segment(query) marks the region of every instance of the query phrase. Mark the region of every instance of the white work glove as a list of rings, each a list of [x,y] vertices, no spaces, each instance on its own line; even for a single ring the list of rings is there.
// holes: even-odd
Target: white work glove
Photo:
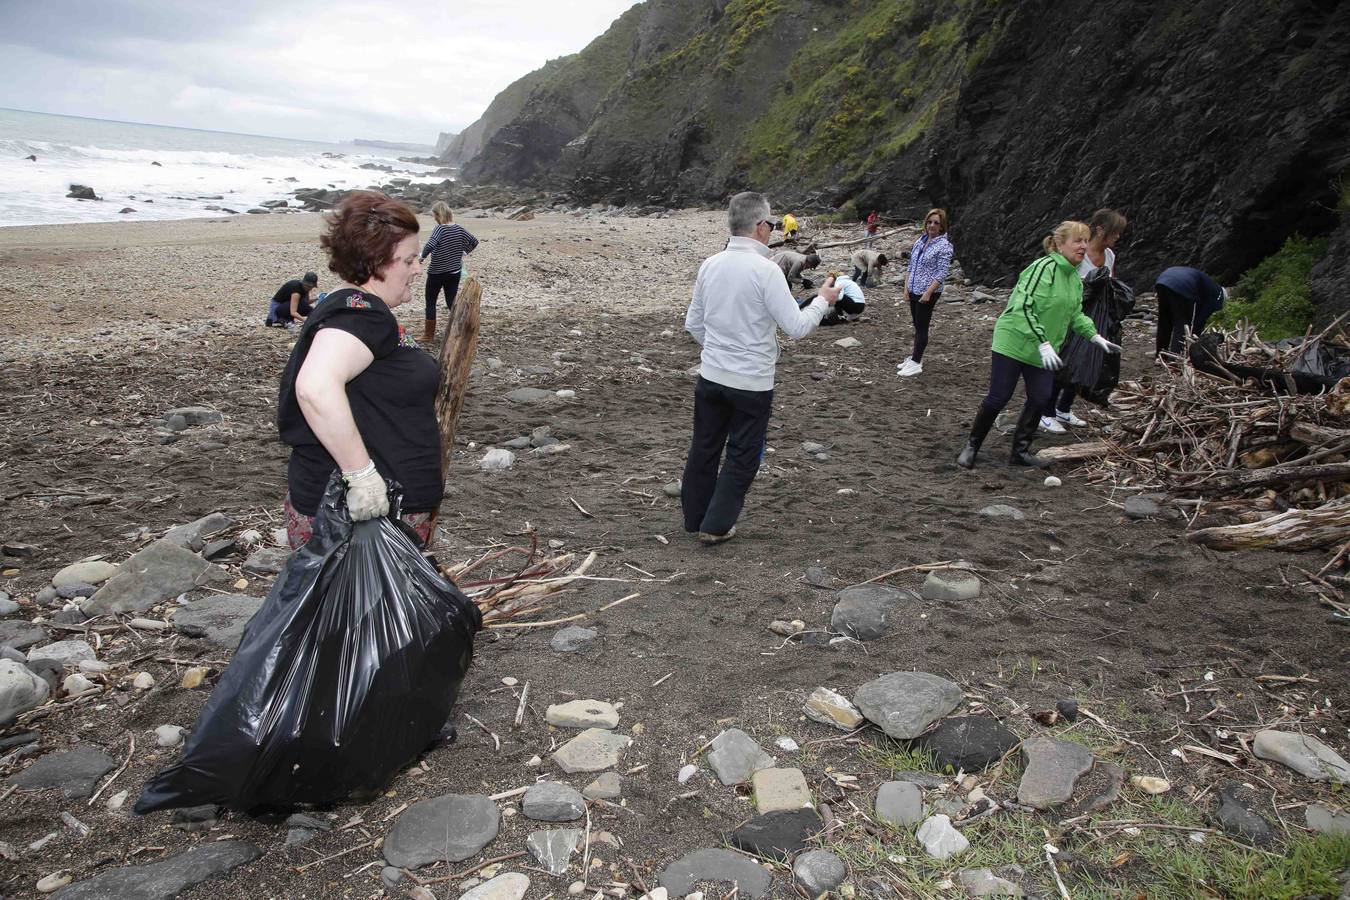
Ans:
[[[1038,348],[1042,363],[1042,367],[1047,370],[1054,371],[1059,369],[1063,366],[1063,362],[1056,352],[1053,346],[1048,342],[1043,342],[1039,344]]]
[[[1122,350],[1121,346],[1111,342],[1106,339],[1099,334],[1091,337],[1091,343],[1099,347],[1106,353],[1119,354]]]
[[[387,485],[372,461],[359,471],[341,473],[347,485],[346,501],[351,520],[355,522],[386,516],[389,511],[389,502]]]

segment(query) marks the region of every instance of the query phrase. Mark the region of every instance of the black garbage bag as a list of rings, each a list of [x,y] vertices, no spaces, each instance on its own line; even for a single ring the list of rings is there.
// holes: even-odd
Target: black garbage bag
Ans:
[[[321,503],[311,540],[291,556],[258,613],[248,623],[239,646],[192,730],[180,761],[149,781],[135,806],[136,813],[214,803],[245,812],[372,797],[432,743],[445,724],[472,658],[474,636],[481,627],[480,610],[421,555],[417,535],[397,518],[401,491],[391,483],[391,517],[352,524],[346,509],[345,486],[335,472]]]
[[[1110,395],[1120,380],[1120,355],[1107,353],[1072,331],[1061,353],[1064,364],[1056,376],[1058,387],[1076,387],[1079,396],[1101,406],[1108,405]],[[1129,286],[1111,276],[1103,266],[1090,274],[1084,284],[1084,311],[1093,321],[1098,333],[1113,343],[1121,343],[1123,335],[1122,323],[1134,308],[1133,291]]]

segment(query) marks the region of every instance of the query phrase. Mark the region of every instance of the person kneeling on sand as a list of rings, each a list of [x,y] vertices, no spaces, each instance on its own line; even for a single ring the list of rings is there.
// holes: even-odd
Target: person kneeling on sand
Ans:
[[[832,326],[857,320],[865,310],[865,297],[860,287],[851,279],[836,272],[829,272],[823,284],[828,287],[836,287],[841,291],[838,300],[831,312],[820,322],[822,327]],[[812,299],[804,298],[798,301],[799,308],[811,303]]]
[[[307,272],[302,278],[289,280],[278,289],[269,303],[269,309],[265,322],[266,326],[297,327],[303,323],[313,310],[309,299],[310,292],[318,285],[318,275],[313,272]]]
[[[879,278],[882,270],[889,262],[888,258],[882,253],[868,249],[859,249],[852,254],[850,260],[853,266],[852,279],[856,281],[863,286],[868,286],[870,277],[875,273]]]
[[[1022,270],[1004,311],[999,316],[993,334],[990,387],[977,411],[966,446],[957,457],[958,466],[973,469],[979,449],[997,417],[1010,400],[1019,378],[1024,381],[1027,399],[1015,428],[1010,464],[1043,468],[1049,465],[1031,452],[1030,446],[1054,386],[1054,372],[1064,365],[1058,354],[1070,328],[1108,353],[1118,353],[1122,349],[1099,335],[1092,320],[1082,310],[1083,287],[1077,268],[1087,253],[1089,226],[1079,221],[1063,221],[1042,242],[1047,254]]]
[[[726,249],[705,260],[699,269],[684,326],[702,347],[700,369],[695,391],[693,433],[683,478],[681,500],[685,529],[707,545],[732,539],[747,491],[757,474],[771,412],[778,347],[775,325],[796,340],[812,332],[840,296],[838,287],[822,287],[820,294],[799,310],[779,268],[771,261],[767,245],[772,230],[769,202],[761,193],[743,192],[732,197],[728,209],[728,225],[731,236]]]

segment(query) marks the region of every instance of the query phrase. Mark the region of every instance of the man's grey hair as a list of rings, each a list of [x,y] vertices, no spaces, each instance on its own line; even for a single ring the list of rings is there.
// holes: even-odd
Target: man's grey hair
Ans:
[[[734,195],[729,202],[728,211],[728,225],[730,234],[734,236],[751,236],[759,222],[770,218],[771,208],[768,200],[762,193],[746,191]]]

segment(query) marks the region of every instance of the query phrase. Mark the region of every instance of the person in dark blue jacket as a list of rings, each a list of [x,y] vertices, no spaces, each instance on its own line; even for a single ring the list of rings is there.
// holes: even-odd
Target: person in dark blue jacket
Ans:
[[[1196,336],[1202,332],[1210,316],[1222,308],[1227,298],[1227,291],[1203,271],[1190,266],[1174,266],[1165,270],[1157,279],[1158,314],[1156,340],[1156,352],[1159,357],[1165,352],[1179,354],[1184,348],[1186,329]]]

